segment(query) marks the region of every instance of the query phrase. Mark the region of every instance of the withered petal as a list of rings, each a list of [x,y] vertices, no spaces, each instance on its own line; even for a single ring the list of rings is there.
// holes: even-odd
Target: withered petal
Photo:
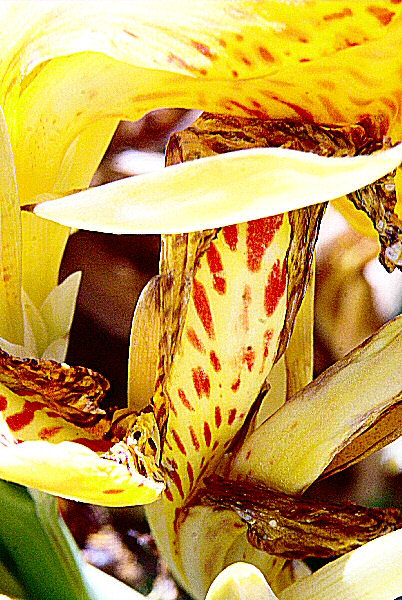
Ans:
[[[42,402],[68,421],[81,426],[93,426],[105,416],[105,412],[98,405],[109,389],[109,383],[102,375],[84,367],[71,367],[65,364],[50,360],[41,360],[15,357],[0,349],[0,382],[19,396],[36,396]]]

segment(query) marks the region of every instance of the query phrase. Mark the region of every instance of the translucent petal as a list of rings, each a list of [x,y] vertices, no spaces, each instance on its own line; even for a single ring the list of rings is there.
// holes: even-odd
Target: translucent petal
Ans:
[[[182,233],[234,224],[280,213],[332,199],[369,184],[398,166],[402,158],[402,144],[393,148],[367,156],[331,158],[279,148],[243,150],[172,166],[153,174],[128,178],[63,198],[40,204],[35,209],[35,213],[43,217],[68,226],[112,233]]]

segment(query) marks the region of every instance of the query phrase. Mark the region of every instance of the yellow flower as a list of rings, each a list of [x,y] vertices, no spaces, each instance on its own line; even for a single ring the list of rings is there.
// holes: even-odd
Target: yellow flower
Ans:
[[[143,399],[129,393],[129,409],[142,409],[153,395],[152,406],[134,417],[129,411],[115,415],[112,430],[118,441],[104,458],[73,441],[81,440],[94,448],[109,424],[94,402],[86,409],[92,423],[77,424],[64,406],[62,385],[56,402],[45,385],[29,386],[35,364],[11,361],[3,355],[4,382],[0,390],[6,421],[22,443],[16,444],[5,422],[0,451],[0,473],[2,477],[64,496],[109,505],[148,503],[164,495],[147,511],[156,539],[179,579],[198,598],[203,598],[212,579],[226,564],[242,559],[258,563],[278,594],[295,579],[293,563],[258,551],[246,541],[247,526],[236,513],[196,504],[206,478],[224,463],[226,452],[244,424],[268,377],[273,387],[264,405],[266,421],[234,447],[228,475],[234,479],[258,473],[259,481],[290,494],[300,493],[325,471],[348,465],[357,454],[344,452],[390,410],[400,390],[395,375],[400,355],[400,321],[394,321],[320,380],[296,395],[308,382],[311,370],[311,293],[306,295],[290,345],[283,358],[272,368],[284,326],[288,327],[289,293],[296,268],[286,263],[294,229],[285,211],[329,200],[363,187],[396,168],[401,160],[401,146],[371,155],[349,158],[327,158],[283,148],[249,149],[171,167],[158,174],[114,183],[37,206],[36,213],[69,226],[115,232],[178,234],[164,236],[160,283],[153,281],[145,291],[134,320],[130,377],[143,375]],[[401,7],[391,2],[170,2],[85,4],[20,2],[3,4],[2,56],[0,93],[16,161],[16,178],[24,205],[87,188],[119,119],[135,119],[150,109],[168,105],[242,116],[344,125],[358,123],[368,115],[375,119],[381,134],[400,140]],[[55,379],[79,381],[79,373],[66,367],[39,363],[38,372]],[[138,347],[161,372],[155,386],[155,371],[136,368]],[[148,334],[161,341],[158,357],[136,333]],[[258,257],[248,257],[249,238],[257,239]],[[96,390],[97,377],[84,371],[85,380]],[[78,405],[85,404],[87,389],[79,388]],[[373,365],[380,364],[381,375],[376,380]],[[15,384],[24,374],[25,388]]]

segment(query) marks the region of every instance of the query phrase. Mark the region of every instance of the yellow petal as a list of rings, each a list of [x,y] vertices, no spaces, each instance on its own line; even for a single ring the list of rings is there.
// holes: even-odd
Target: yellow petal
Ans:
[[[279,594],[280,600],[326,600],[330,598],[346,600],[394,600],[399,597],[402,589],[402,571],[399,567],[402,563],[402,529],[376,539],[328,564],[307,578],[295,583]]]
[[[277,596],[273,593],[262,574],[257,568],[250,564],[239,562],[231,565],[219,574],[211,585],[205,600],[278,600]]]
[[[7,127],[2,110],[0,106],[0,237],[1,241],[0,254],[0,335],[13,343],[19,344],[23,343],[23,316],[21,298],[21,226],[18,193],[15,176],[14,160]]]
[[[59,269],[66,243],[70,233],[69,228],[58,225],[42,219],[31,213],[22,212],[21,216],[22,222],[22,274],[23,288],[35,306],[39,309],[50,293],[57,286]]]
[[[229,225],[277,214],[329,200],[373,182],[398,166],[402,159],[402,145],[367,156],[336,158],[321,157],[317,155],[279,148],[262,148],[238,151],[171,166],[159,172],[118,181],[63,198],[40,204],[35,209],[35,213],[43,217],[68,226],[112,233],[181,233]]]
[[[297,493],[306,489],[322,472],[336,454],[360,433],[371,426],[391,406],[400,402],[402,383],[400,368],[402,358],[401,329],[402,316],[390,322],[360,346],[334,365],[282,407],[246,440],[233,463],[233,471],[244,476],[250,474],[271,488],[289,493]]]
[[[24,442],[4,448],[0,445],[0,476],[4,479],[66,498],[106,506],[129,506],[153,502],[163,490],[163,484],[152,481],[134,472],[129,472],[125,466],[100,457],[96,453],[80,444],[69,442],[54,444],[42,441]]]
[[[382,115],[386,128],[390,126],[398,139],[401,132],[400,117],[400,6],[382,2],[373,2],[289,3],[240,1],[172,2],[153,1],[146,3],[117,2],[97,4],[89,1],[77,11],[74,4],[41,2],[38,9],[27,3],[4,2],[0,43],[2,57],[0,99],[5,109],[17,158],[17,173],[23,202],[44,192],[52,192],[63,177],[61,173],[66,154],[81,134],[84,147],[90,137],[86,132],[99,119],[137,119],[148,110],[167,105],[255,116],[283,117],[328,123],[358,122],[365,114]],[[110,134],[110,129],[95,143],[90,142],[95,166]],[[71,181],[80,180],[72,171]],[[72,170],[79,169],[77,159]]]

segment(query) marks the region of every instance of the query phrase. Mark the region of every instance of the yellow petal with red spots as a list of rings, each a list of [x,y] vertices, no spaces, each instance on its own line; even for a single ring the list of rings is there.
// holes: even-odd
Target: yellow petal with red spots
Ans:
[[[72,3],[2,3],[0,97],[10,126],[21,196],[25,203],[41,193],[59,190],[61,181],[88,185],[89,173],[81,170],[86,144],[91,152],[91,169],[95,169],[118,119],[136,119],[149,110],[162,106],[197,108],[216,112],[332,123],[358,122],[365,114],[374,114],[384,120],[384,134],[388,129],[397,140],[401,136],[400,109],[400,71],[402,59],[399,49],[401,22],[401,5],[384,1],[334,2],[264,2],[219,0],[165,2],[155,0],[145,3],[83,3],[78,12]],[[61,172],[67,163],[72,169],[67,181]],[[101,123],[96,139],[86,132]]]
[[[288,211],[333,199],[345,193],[351,192],[372,182],[396,168],[402,160],[402,143],[395,147],[366,156],[335,158],[322,157],[314,154],[279,148],[262,148],[238,151],[171,166],[154,174],[125,179],[63,198],[40,204],[35,208],[36,214],[56,222],[73,227],[111,233],[181,233],[235,224]]]

